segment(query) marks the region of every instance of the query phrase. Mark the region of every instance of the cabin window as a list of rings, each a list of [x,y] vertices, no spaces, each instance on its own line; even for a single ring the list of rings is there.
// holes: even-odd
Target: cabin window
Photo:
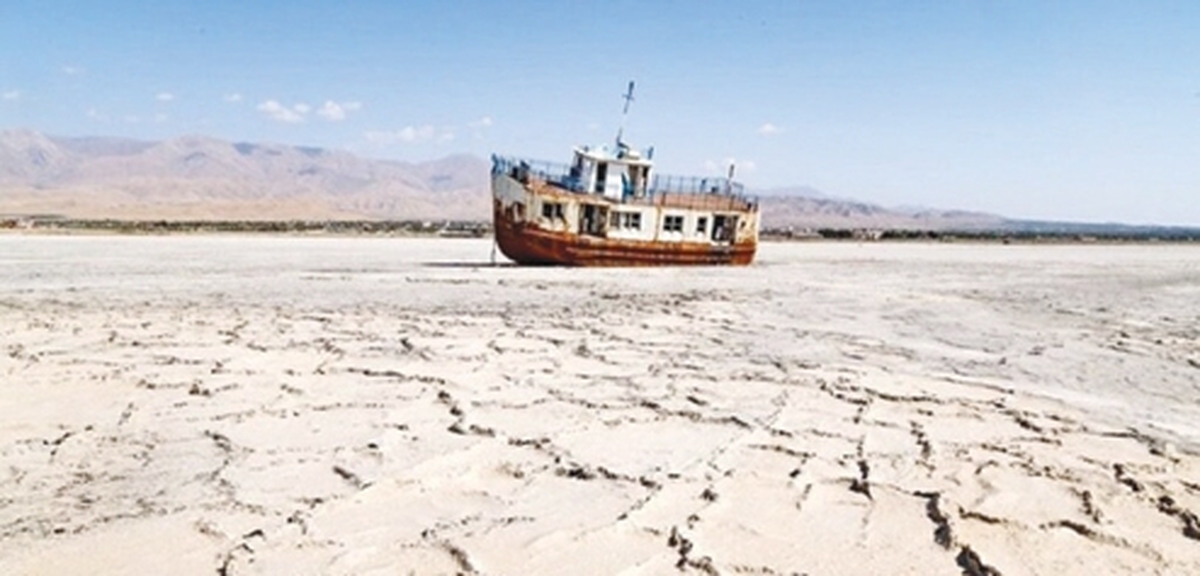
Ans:
[[[564,219],[564,215],[563,204],[558,202],[544,202],[542,205],[542,217],[548,219]]]
[[[611,226],[619,229],[636,230],[641,230],[641,212],[611,212]]]
[[[663,222],[663,232],[683,232],[683,216],[677,215],[665,215]]]
[[[581,234],[589,234],[598,236],[602,236],[608,227],[609,213],[607,207],[591,204],[581,204],[581,216],[579,222],[579,229]]]
[[[702,235],[706,234],[708,221],[707,217],[702,216],[697,218],[695,233],[698,235]]]
[[[734,231],[737,225],[737,216],[715,215],[713,223],[712,240],[719,242],[723,242],[732,241],[734,237]]]

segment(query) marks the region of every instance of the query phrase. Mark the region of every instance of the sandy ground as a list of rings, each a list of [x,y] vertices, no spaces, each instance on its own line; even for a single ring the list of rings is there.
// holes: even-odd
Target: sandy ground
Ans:
[[[0,235],[0,574],[1005,574],[1198,574],[1200,562],[1200,249],[1182,246],[1079,246],[766,244],[752,268],[605,270],[490,268],[487,241],[245,237],[52,237]]]

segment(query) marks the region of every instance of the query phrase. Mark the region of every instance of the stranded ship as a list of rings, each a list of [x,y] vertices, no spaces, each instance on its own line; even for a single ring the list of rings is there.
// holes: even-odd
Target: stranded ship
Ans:
[[[568,165],[504,156],[492,156],[492,182],[495,240],[502,253],[517,264],[587,266],[720,265],[747,265],[753,261],[758,244],[759,210],[757,201],[745,195],[743,186],[733,180],[733,165],[726,177],[672,176],[655,173],[652,147],[641,151],[623,142],[621,129],[613,146],[577,146]],[[632,81],[626,96],[626,114],[633,89]]]

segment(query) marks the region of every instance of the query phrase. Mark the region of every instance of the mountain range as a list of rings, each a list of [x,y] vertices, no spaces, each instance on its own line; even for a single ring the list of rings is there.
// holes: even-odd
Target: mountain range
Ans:
[[[489,162],[476,156],[456,155],[429,162],[412,163],[364,158],[347,152],[311,147],[225,141],[202,136],[186,136],[156,142],[107,137],[53,137],[26,129],[0,131],[0,215],[52,215],[78,219],[154,220],[490,220]],[[1015,221],[991,214],[950,210],[899,209],[832,197],[808,187],[753,191],[760,198],[763,228],[955,230],[1053,230],[1086,233],[1097,225]]]
[[[461,154],[422,164],[367,159],[342,151],[282,145],[228,142],[200,136],[186,136],[159,142],[97,137],[77,138],[52,137],[28,130],[0,131],[0,214],[51,214],[82,219],[286,220],[291,219],[418,219],[482,220],[490,218],[488,162]]]

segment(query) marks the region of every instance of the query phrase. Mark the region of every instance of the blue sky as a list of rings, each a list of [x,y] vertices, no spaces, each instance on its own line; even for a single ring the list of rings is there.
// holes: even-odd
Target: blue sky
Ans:
[[[58,136],[111,135],[151,140],[196,133],[234,141],[276,142],[346,149],[366,156],[418,161],[456,153],[512,153],[565,162],[572,144],[610,141],[620,122],[621,94],[630,79],[638,84],[625,135],[636,145],[655,145],[660,171],[676,173],[719,173],[731,157],[750,188],[810,185],[832,195],[879,203],[990,211],[1016,217],[1200,225],[1200,2],[1018,1],[676,1],[540,2],[450,1],[110,1],[6,0],[0,4],[0,128],[29,128]]]

